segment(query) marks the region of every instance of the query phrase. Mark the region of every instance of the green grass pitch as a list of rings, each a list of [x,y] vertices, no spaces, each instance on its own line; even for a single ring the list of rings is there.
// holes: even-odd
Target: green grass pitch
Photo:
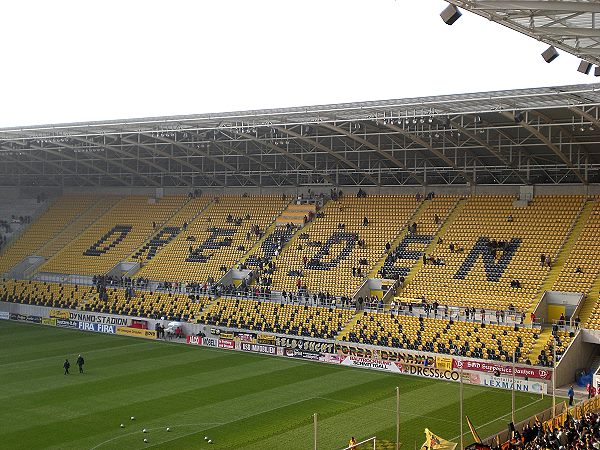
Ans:
[[[0,447],[10,449],[52,448],[57,449],[213,448],[218,449],[312,449],[312,414],[318,412],[318,449],[342,449],[352,435],[360,439],[375,435],[382,444],[395,439],[395,387],[400,386],[402,448],[419,448],[424,439],[423,429],[427,427],[440,436],[457,441],[459,422],[459,384],[325,364],[169,343],[59,329],[44,326],[0,321],[0,425]],[[511,392],[464,385],[464,410],[484,437],[504,428],[510,416]],[[526,417],[550,406],[552,398],[528,394],[517,394],[518,419]],[[85,374],[79,374],[74,362],[79,352],[86,358]],[[63,375],[62,364],[66,356],[72,362],[71,375]],[[207,445],[205,435],[214,442]]]

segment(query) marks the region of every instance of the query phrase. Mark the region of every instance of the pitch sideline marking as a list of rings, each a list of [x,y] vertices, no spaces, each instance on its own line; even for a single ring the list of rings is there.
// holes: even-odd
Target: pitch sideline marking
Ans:
[[[507,413],[496,418],[484,424],[476,426],[479,428],[487,426],[502,419],[507,416],[511,415],[512,411],[508,413]],[[516,409],[515,408],[515,412],[522,410],[531,406],[543,400],[543,398],[539,398],[539,399],[533,402]],[[451,439],[451,441],[460,438],[460,434]]]
[[[362,407],[370,407],[374,409],[395,413],[395,410],[379,407],[372,405],[367,404],[363,405],[359,404],[360,403],[351,402],[323,397],[313,397],[316,398],[321,399],[329,401],[348,404],[357,406]],[[458,424],[459,422],[440,418],[425,416],[427,415],[415,414],[417,413],[402,412],[401,415],[410,415],[410,416],[426,418],[450,423],[454,424]]]

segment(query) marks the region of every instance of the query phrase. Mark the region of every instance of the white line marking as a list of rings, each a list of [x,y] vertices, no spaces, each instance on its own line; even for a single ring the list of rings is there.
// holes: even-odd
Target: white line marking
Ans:
[[[477,428],[479,428],[487,426],[502,419],[507,416],[511,415],[512,411],[508,413],[498,417],[494,419],[493,420],[481,425],[478,425]],[[540,398],[539,399],[520,408],[515,409],[515,413],[516,412],[531,406],[543,400],[544,399]],[[450,440],[452,441],[459,438],[460,438],[460,434],[455,437]]]
[[[369,404],[363,404],[352,402],[345,401],[323,397],[313,397],[316,398],[321,399],[329,401],[347,404],[353,405],[361,407],[368,407],[388,412],[394,413],[397,412],[393,409],[390,409],[379,407]],[[416,417],[420,417],[434,420],[441,421],[454,424],[458,424],[459,422],[440,418],[432,417],[427,415],[423,415],[402,411],[401,410],[401,415],[408,415]]]
[[[90,449],[90,450],[94,450],[106,444],[115,440],[119,439],[136,434],[142,433],[138,429],[137,431],[124,434],[114,437],[103,442]],[[210,425],[221,425],[226,424],[221,422],[201,422],[203,423],[185,424],[174,425],[169,428],[187,427],[189,426]],[[149,431],[165,429],[167,426],[160,426],[162,427],[148,428],[147,430]],[[177,436],[180,437],[182,436]]]
[[[287,407],[296,404],[314,399],[316,397],[310,397],[308,398],[302,399],[283,405],[278,406],[265,410],[248,415],[244,416],[239,416],[229,421],[223,422],[217,422],[205,423],[182,425],[173,425],[176,426],[188,426],[205,424],[216,425],[226,425],[237,421],[242,420],[253,417],[253,416],[270,412],[278,409]],[[140,431],[136,431],[136,432],[118,436],[114,437],[95,446],[89,450],[94,450],[106,444],[107,443],[120,438],[137,433],[140,433]],[[178,436],[168,441],[160,442],[162,443],[166,442],[183,437],[194,434],[203,430],[197,430],[190,433]],[[166,425],[158,428],[152,428],[155,429],[161,429],[166,427]],[[211,427],[206,429],[213,428]]]

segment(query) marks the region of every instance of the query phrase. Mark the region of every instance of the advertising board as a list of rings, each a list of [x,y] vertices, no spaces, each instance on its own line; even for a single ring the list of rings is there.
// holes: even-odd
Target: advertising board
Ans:
[[[221,348],[231,349],[235,349],[235,341],[231,339],[224,339],[220,338],[219,340],[218,338],[218,347]]]
[[[469,373],[470,383],[493,388],[512,390],[513,386],[513,381],[512,376],[508,377],[504,376],[496,376],[485,373]],[[548,390],[548,387],[546,383],[540,381],[519,379],[520,378],[515,378],[514,383],[514,390],[521,392],[530,392],[538,394],[547,394]]]
[[[191,335],[190,335],[186,337],[186,343],[192,345],[203,345],[203,338],[199,336]]]
[[[490,362],[476,360],[462,359],[453,359],[453,369],[461,369],[471,371],[493,373],[497,372],[501,375],[512,375],[512,365],[490,361]],[[533,378],[547,380],[551,380],[552,374],[550,370],[543,369],[532,367],[515,366],[515,376]]]
[[[89,331],[110,334],[116,334],[116,325],[110,325],[102,323],[79,322],[79,329],[85,331]]]
[[[156,339],[157,335],[156,330],[151,330],[136,328],[118,326],[116,329],[116,334],[121,335],[140,337],[148,339]]]
[[[266,354],[275,355],[277,354],[277,347],[272,345],[264,344],[255,344],[243,342],[242,341],[240,349],[243,351]]]

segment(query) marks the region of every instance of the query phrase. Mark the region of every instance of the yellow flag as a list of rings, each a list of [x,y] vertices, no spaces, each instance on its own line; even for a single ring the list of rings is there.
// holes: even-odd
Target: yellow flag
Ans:
[[[457,446],[457,444],[448,441],[436,435],[427,428],[425,430],[426,439],[424,443],[421,448],[421,450],[454,450]]]

